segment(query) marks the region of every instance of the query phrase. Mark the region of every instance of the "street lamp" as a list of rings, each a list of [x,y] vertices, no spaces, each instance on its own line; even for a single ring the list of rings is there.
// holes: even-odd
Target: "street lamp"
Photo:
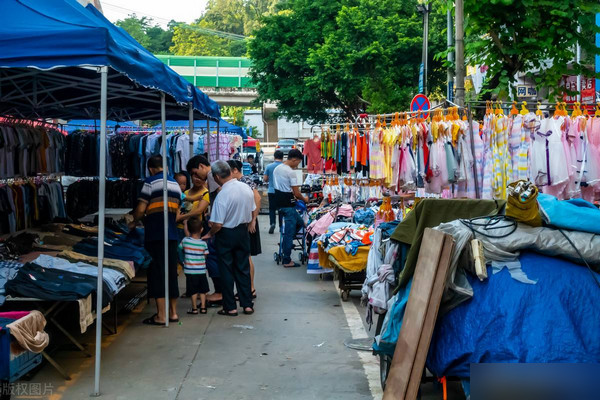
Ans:
[[[427,84],[428,62],[428,46],[429,14],[431,10],[431,6],[428,2],[428,0],[419,0],[417,7],[418,12],[423,14],[423,23],[424,27],[423,36],[423,46],[421,71],[422,85],[422,93],[427,95]]]

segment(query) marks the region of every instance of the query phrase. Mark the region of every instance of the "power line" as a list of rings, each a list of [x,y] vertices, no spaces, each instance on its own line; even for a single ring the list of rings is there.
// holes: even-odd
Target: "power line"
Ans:
[[[228,39],[233,40],[245,40],[247,37],[243,35],[206,28],[195,26],[185,23],[178,23],[177,26],[199,32],[205,34],[217,36]],[[134,10],[124,7],[116,5],[109,3],[104,2],[101,4],[111,7],[123,10],[125,10],[120,13],[124,13],[126,11],[144,17],[148,17],[168,23],[172,22],[170,20]]]

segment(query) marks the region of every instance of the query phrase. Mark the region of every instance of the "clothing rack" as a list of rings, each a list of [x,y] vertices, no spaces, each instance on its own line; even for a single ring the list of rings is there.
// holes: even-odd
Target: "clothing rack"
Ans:
[[[42,126],[50,128],[58,128],[61,124],[39,120],[33,120],[13,117],[7,116],[3,116],[5,117],[0,117],[0,123],[15,124],[21,124],[35,126]]]
[[[60,181],[63,175],[61,174],[47,174],[49,175],[26,176],[23,177],[19,176],[8,178],[0,178],[0,184],[9,184],[32,181],[46,181],[44,182],[51,181]]]

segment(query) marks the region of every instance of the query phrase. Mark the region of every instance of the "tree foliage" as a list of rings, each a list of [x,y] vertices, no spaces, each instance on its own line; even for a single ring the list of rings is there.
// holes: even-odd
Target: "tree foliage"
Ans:
[[[253,31],[260,26],[261,18],[273,11],[277,0],[210,0],[208,4],[204,15],[190,25],[181,25],[175,29],[173,44],[171,50],[174,54],[181,55],[212,56],[245,56],[247,52],[247,41],[224,38],[203,32],[201,28],[246,36],[252,35]]]
[[[589,70],[590,60],[585,58],[580,64],[574,62],[576,56],[575,51],[578,41],[586,55],[592,56],[597,52],[593,39],[593,34],[597,29],[594,22],[594,14],[600,11],[600,5],[597,0],[465,0],[466,54],[471,63],[484,64],[489,66],[487,87],[500,95],[506,95],[510,85],[514,84],[514,78],[518,71],[526,73],[533,78],[539,88],[548,88],[555,94],[560,94],[559,81],[563,74],[594,76],[593,70]],[[581,33],[577,32],[577,25],[581,26]]]
[[[352,118],[362,111],[381,113],[407,109],[411,98],[417,91],[423,32],[422,17],[417,13],[416,0],[290,0],[284,4],[276,15],[265,18],[263,27],[257,31],[255,39],[250,43],[249,52],[254,64],[250,74],[257,87],[260,101],[275,101],[281,114],[292,120],[324,121],[330,119],[327,110],[342,109],[346,118]],[[442,50],[446,39],[441,34],[446,19],[433,17],[430,38],[434,52]],[[441,64],[430,57],[432,84],[440,84],[443,78]]]
[[[140,18],[135,14],[132,14],[123,20],[117,20],[116,25],[124,29],[143,46],[151,52],[155,54],[168,54],[170,48],[173,44],[172,40],[173,36],[173,29],[176,24],[175,20],[170,22],[166,30],[155,24],[152,19],[144,16]]]
[[[170,49],[172,54],[186,56],[231,56],[230,50],[231,40],[214,35],[207,34],[200,30],[193,29],[194,27],[214,29],[214,26],[204,20],[200,20],[190,26],[184,25],[179,25],[174,28],[173,43]]]

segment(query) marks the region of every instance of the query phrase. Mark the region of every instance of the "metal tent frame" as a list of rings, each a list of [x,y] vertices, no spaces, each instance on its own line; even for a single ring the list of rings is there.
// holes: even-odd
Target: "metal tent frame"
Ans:
[[[107,120],[127,121],[141,119],[160,119],[162,123],[162,141],[166,144],[166,132],[165,125],[167,117],[173,119],[189,118],[190,124],[190,147],[193,151],[193,119],[218,120],[220,116],[211,116],[193,108],[192,104],[181,104],[157,88],[146,88],[136,83],[123,74],[107,66],[83,66],[77,67],[54,68],[49,70],[33,68],[0,68],[0,115],[29,119],[61,118],[66,119],[100,117],[99,213],[98,239],[105,237],[106,151]],[[168,317],[168,227],[166,146],[162,146],[163,166],[163,182],[165,266],[165,312]],[[98,312],[96,323],[95,375],[93,396],[100,396],[101,345],[102,339],[102,313]],[[97,310],[102,310],[104,240],[98,240]],[[169,325],[167,317],[165,327]]]

